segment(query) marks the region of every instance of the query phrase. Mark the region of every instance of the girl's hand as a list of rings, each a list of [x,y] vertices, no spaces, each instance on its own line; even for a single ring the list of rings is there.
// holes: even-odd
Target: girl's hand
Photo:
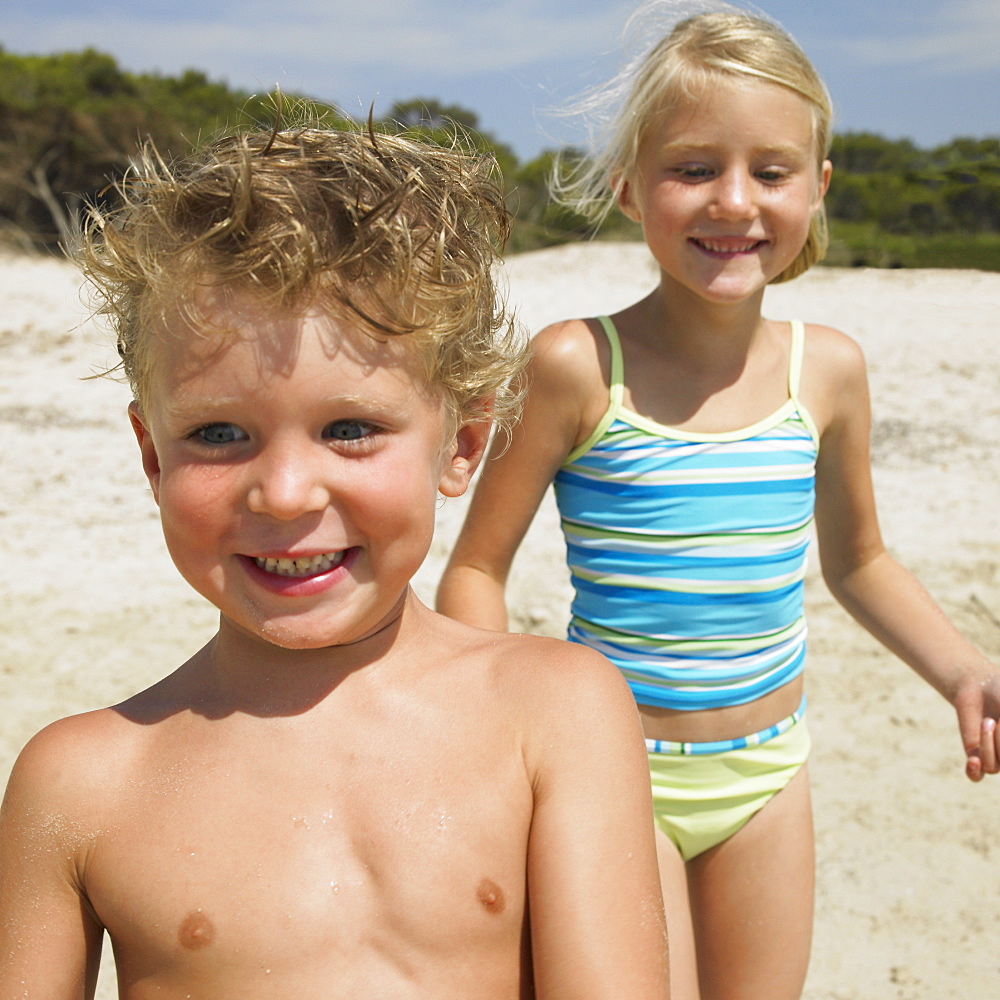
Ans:
[[[816,523],[823,576],[832,594],[861,625],[912,668],[955,707],[966,757],[966,774],[973,782],[1000,771],[1000,671],[963,637],[920,583],[888,554],[880,537],[869,460],[870,410],[864,360],[858,347],[837,331],[809,325],[801,396],[819,424],[821,443],[816,470]]]
[[[1000,716],[1000,671],[993,670],[986,679],[971,679],[959,688],[954,699],[954,704],[958,717],[960,730],[967,757],[966,774],[971,781],[978,782],[987,774],[996,774],[1000,769],[1000,728],[997,721]]]

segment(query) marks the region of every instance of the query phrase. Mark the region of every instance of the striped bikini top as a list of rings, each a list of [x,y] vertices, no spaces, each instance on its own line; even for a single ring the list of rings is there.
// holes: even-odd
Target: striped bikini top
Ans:
[[[803,670],[806,632],[802,601],[806,556],[813,514],[818,434],[810,416],[797,398],[805,329],[799,320],[792,323],[788,400],[772,415],[746,428],[722,433],[693,433],[664,426],[623,407],[623,362],[618,333],[609,318],[600,318],[611,347],[610,406],[588,439],[569,455],[553,481],[575,594],[568,639],[597,648],[619,667],[640,704],[695,711],[750,702],[782,686]]]

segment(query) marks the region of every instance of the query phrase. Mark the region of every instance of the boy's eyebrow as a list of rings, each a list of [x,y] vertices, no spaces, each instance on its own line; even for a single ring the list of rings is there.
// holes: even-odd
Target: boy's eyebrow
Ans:
[[[168,419],[181,419],[189,416],[193,411],[200,415],[207,411],[224,410],[253,400],[253,393],[218,396],[192,398],[186,404],[183,396],[174,395],[162,403],[162,411]],[[351,393],[331,394],[322,401],[323,405],[334,405],[352,408],[400,413],[406,409],[405,400],[401,395],[379,400],[370,396]]]

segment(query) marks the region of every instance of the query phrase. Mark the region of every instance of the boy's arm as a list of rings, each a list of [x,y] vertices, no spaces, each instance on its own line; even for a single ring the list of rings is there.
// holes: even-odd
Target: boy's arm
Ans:
[[[870,407],[864,360],[858,347],[840,334],[840,341],[832,343],[824,368],[830,381],[831,412],[823,433],[817,467],[816,522],[823,576],[834,596],[855,619],[941,693],[956,709],[961,736],[966,753],[966,772],[973,781],[1000,770],[1000,741],[996,721],[1000,714],[1000,672],[957,631],[922,585],[886,552],[879,530],[872,486],[869,455]]]
[[[543,662],[536,662],[536,676],[544,674],[540,691],[532,684],[534,705],[525,756],[533,780],[534,806],[528,850],[528,901],[536,995],[541,1000],[660,1000],[668,998],[668,961],[665,924],[656,859],[648,766],[635,703],[619,673],[598,653],[552,639]]]
[[[103,929],[91,911],[81,888],[82,866],[91,834],[76,807],[90,792],[78,779],[79,769],[74,766],[74,741],[65,739],[65,729],[72,729],[72,719],[43,731],[29,743],[14,766],[0,813],[0,998],[40,997],[46,1000],[88,1000],[94,996],[99,966]]]
[[[525,375],[527,391],[523,413],[508,442],[501,435],[494,442],[471,500],[466,519],[437,589],[437,611],[470,625],[502,631],[508,627],[504,590],[513,558],[555,473],[578,439],[581,423],[581,387],[585,382],[586,359],[579,343],[591,339],[584,325],[577,321],[550,327],[538,334],[533,343],[533,356]]]

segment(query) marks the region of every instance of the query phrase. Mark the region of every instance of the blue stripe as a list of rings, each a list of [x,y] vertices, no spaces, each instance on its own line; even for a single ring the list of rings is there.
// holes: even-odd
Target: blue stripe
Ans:
[[[646,740],[647,752],[651,754],[680,755],[688,756],[695,755],[706,755],[726,753],[764,744],[788,731],[803,718],[806,710],[807,700],[804,694],[799,707],[791,716],[763,730],[745,737],[740,737],[727,740],[686,743],[662,740]]]
[[[631,588],[633,599],[646,602],[680,605],[687,605],[759,603],[768,603],[782,600],[802,589],[803,584],[799,581],[793,584],[764,591],[750,591],[731,594],[720,593],[702,594],[692,592],[655,590],[640,588]],[[620,584],[603,584],[578,577],[574,574],[571,581],[577,590],[608,598],[621,598],[625,589]]]
[[[744,556],[732,555],[708,557],[671,554],[670,561],[671,570],[699,570],[709,574],[713,580],[721,577],[720,571],[732,568],[758,568],[768,571],[761,576],[773,576],[777,567],[780,574],[782,564],[791,564],[792,569],[800,566],[809,543],[801,543],[792,548],[776,550],[772,555]],[[567,555],[570,565],[586,565],[591,571],[608,573],[631,572],[646,565],[653,567],[662,567],[664,561],[662,552],[629,550],[621,553],[594,553],[586,547],[567,542]]]
[[[757,681],[727,686],[721,690],[713,692],[705,686],[693,690],[684,688],[670,687],[668,691],[671,707],[682,710],[701,710],[724,707],[752,702],[791,681],[800,673],[804,663],[805,653],[804,647],[780,672]],[[637,703],[654,706],[662,705],[666,686],[625,678]],[[631,663],[625,664],[618,662],[619,668],[635,672],[635,666]]]
[[[718,497],[779,494],[784,493],[811,493],[813,489],[813,477],[805,475],[801,478],[759,481],[745,481],[726,483],[676,483],[655,485],[647,483],[601,480],[560,472],[555,479],[557,485],[575,487],[585,491],[624,497],[664,498],[681,497]]]

